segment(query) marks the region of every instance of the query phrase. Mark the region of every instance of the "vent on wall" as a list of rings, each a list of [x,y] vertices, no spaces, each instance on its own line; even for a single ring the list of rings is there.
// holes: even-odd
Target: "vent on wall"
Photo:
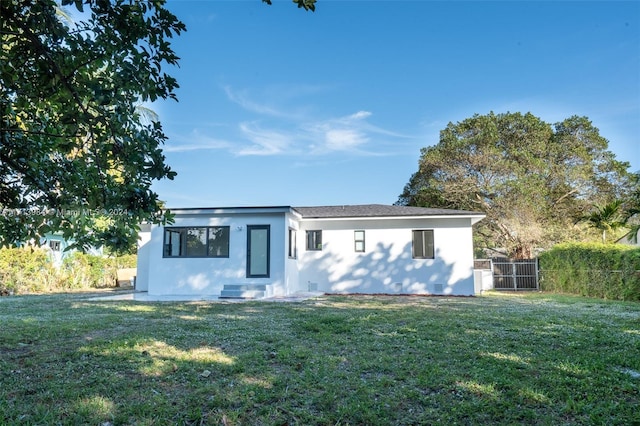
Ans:
[[[435,283],[437,284],[434,284],[434,294],[442,294],[443,292],[443,284],[439,283]]]

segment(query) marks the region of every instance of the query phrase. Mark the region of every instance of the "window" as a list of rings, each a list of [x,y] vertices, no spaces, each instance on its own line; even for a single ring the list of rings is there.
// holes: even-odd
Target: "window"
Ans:
[[[164,241],[164,257],[229,257],[229,226],[221,227],[193,227],[171,228],[165,228]]]
[[[434,243],[433,230],[413,230],[413,236],[412,240],[413,246],[413,258],[420,259],[434,259]]]
[[[306,250],[322,250],[322,230],[313,230],[311,231],[306,231]]]
[[[61,242],[56,240],[49,240],[49,246],[52,251],[60,251],[61,249]]]
[[[288,233],[288,257],[293,259],[297,258],[297,232],[295,229],[289,228]]]
[[[354,232],[355,252],[365,252],[365,231],[363,230],[356,230]]]

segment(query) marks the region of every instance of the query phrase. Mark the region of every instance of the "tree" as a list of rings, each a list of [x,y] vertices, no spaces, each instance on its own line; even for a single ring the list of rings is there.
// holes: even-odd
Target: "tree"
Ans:
[[[532,258],[534,248],[547,246],[559,241],[576,238],[574,224],[588,207],[623,197],[628,188],[628,163],[617,161],[612,153],[607,150],[608,142],[586,117],[574,116],[552,126],[531,114],[512,113],[496,114],[492,112],[486,115],[477,115],[457,123],[450,123],[440,134],[439,144],[422,149],[418,171],[412,175],[397,204],[483,211],[487,216],[476,228],[477,245],[484,247],[504,248],[509,256],[520,258]]]
[[[633,185],[633,189],[629,197],[626,208],[625,207],[624,221],[630,230],[628,234],[629,239],[636,245],[638,241],[638,234],[640,231],[640,171],[632,176]]]
[[[316,0],[292,0],[293,2],[294,3],[298,5],[298,8],[302,8],[306,10],[307,11],[315,11],[315,6]],[[272,0],[261,0],[266,4],[270,5],[272,4]]]
[[[73,5],[86,15],[76,23],[60,17],[60,7],[54,0],[7,0],[0,2],[2,49],[0,60],[0,246],[37,238],[47,232],[59,231],[78,246],[104,245],[116,250],[128,247],[137,240],[138,224],[144,221],[158,222],[164,220],[157,195],[150,189],[153,180],[172,179],[176,174],[166,164],[161,148],[166,138],[159,121],[144,119],[140,103],[160,99],[175,99],[176,80],[162,71],[165,66],[177,65],[179,59],[172,50],[169,40],[185,30],[185,25],[164,7],[164,0],[62,0],[62,6]]]
[[[618,200],[615,200],[607,204],[595,206],[595,208],[591,213],[584,216],[580,219],[582,222],[586,222],[589,226],[602,232],[602,244],[606,243],[607,232],[614,231],[625,226],[621,211],[622,201]]]

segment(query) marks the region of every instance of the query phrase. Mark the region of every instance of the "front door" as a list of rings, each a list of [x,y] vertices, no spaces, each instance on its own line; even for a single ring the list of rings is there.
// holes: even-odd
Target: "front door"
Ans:
[[[268,278],[270,273],[270,225],[247,225],[247,278]]]

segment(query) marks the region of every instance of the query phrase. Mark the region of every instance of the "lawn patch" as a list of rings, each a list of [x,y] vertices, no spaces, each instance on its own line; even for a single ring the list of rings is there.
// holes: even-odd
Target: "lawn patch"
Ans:
[[[132,301],[93,301],[83,294],[0,298],[0,377],[0,424],[124,424],[147,425],[204,424],[487,424],[628,424],[637,420],[640,392],[640,305],[535,293],[516,295],[493,294],[474,298],[434,298],[354,296],[327,296],[299,303],[177,303],[144,303]]]

